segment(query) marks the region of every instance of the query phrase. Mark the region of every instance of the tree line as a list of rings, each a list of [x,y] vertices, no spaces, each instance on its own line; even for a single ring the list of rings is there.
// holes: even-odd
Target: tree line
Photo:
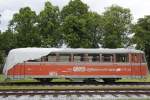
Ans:
[[[65,44],[67,47],[76,48],[97,48],[101,47],[106,48],[125,48],[130,46],[135,43],[137,48],[142,50],[146,52],[147,61],[150,62],[150,16],[146,16],[138,19],[137,23],[132,23],[133,18],[130,9],[121,7],[117,5],[113,5],[109,7],[107,7],[103,13],[99,14],[90,10],[88,5],[84,3],[80,0],[72,0],[60,10],[58,6],[51,5],[51,2],[46,2],[43,10],[38,14],[29,7],[25,7],[20,9],[18,13],[15,13],[9,23],[8,28],[5,32],[0,32],[0,63],[2,64],[4,61],[4,57],[8,54],[9,50],[14,48],[29,47],[60,47]],[[135,34],[133,38],[127,37],[134,32]]]

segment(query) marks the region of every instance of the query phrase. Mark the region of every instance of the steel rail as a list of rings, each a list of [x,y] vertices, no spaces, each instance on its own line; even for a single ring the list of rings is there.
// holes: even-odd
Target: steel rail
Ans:
[[[92,83],[90,82],[91,83],[79,82],[49,82],[45,83],[37,82],[2,82],[1,81],[0,86],[36,86],[40,85],[47,86],[52,86],[59,85],[60,86],[65,85],[69,85],[67,86],[72,85],[76,86],[79,85],[81,86],[86,85],[95,85],[95,86],[99,85],[106,86],[104,85],[117,86],[121,85],[124,86],[128,86],[126,85],[135,86],[133,85],[141,86],[139,85],[145,86],[149,86],[150,84],[150,82],[121,82],[111,83],[97,82]]]
[[[131,96],[131,94],[134,95],[132,94],[137,95],[143,94],[146,95],[150,95],[150,90],[145,90],[147,91],[143,90],[130,90],[132,89],[128,90],[115,90],[109,89],[111,90],[10,90],[6,91],[0,90],[0,95],[8,95],[6,96],[11,95],[73,95],[71,94],[78,95],[82,95],[80,94],[85,95],[95,95],[93,94],[98,95],[112,94],[115,95],[119,94],[126,95],[130,94]]]

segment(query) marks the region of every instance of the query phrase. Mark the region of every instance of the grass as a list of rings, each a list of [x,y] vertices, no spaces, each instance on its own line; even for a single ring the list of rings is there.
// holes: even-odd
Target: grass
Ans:
[[[23,79],[13,80],[5,78],[5,76],[1,74],[0,77],[0,82],[39,82],[36,80],[31,78],[27,78]],[[64,78],[60,78],[62,79],[53,79],[52,82],[71,82],[71,81]]]
[[[145,78],[124,78],[117,81],[118,82],[150,82],[150,75],[149,75]]]
[[[0,75],[0,82],[6,81],[5,80],[5,79],[4,75]]]
[[[29,78],[22,79],[18,80],[14,80],[8,79],[3,75],[0,75],[0,82],[38,82],[36,80]]]
[[[70,86],[72,85],[68,86],[44,86],[40,85],[38,86],[0,86],[0,90],[4,90],[19,89],[24,89],[28,90],[33,89],[44,89],[59,90],[69,90],[67,89],[73,90],[77,90],[81,89],[85,90],[92,89],[100,89],[98,90],[109,89],[120,90],[125,89],[123,90],[128,89],[139,89],[146,90],[150,90],[150,86],[104,86],[100,85],[96,86],[92,85],[86,86],[88,85],[82,86]]]

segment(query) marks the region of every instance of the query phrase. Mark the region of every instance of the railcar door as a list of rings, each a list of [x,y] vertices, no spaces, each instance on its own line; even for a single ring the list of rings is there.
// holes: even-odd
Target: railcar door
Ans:
[[[116,54],[116,65],[115,63],[116,71],[116,75],[123,76],[127,76],[131,75],[131,66],[129,64],[129,55],[126,53],[121,53],[119,54],[120,53]]]
[[[131,54],[131,62],[132,72],[132,76],[135,77],[142,75],[141,74],[141,63],[140,54],[136,53],[132,53],[134,54]]]

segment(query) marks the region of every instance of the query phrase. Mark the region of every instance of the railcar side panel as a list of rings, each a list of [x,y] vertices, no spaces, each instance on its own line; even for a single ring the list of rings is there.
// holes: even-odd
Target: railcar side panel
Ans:
[[[11,75],[18,75],[35,76],[45,76],[56,77],[56,76],[60,77],[64,77],[69,76],[69,77],[78,76],[80,79],[80,76],[84,76],[86,77],[90,76],[101,77],[107,77],[107,76],[111,77],[115,76],[119,77],[130,76],[145,76],[147,73],[147,66],[145,64],[141,64],[140,66],[137,64],[133,64],[132,66],[129,64],[54,64],[56,63],[47,64],[41,63],[43,64],[32,64],[27,63],[25,64],[18,64],[12,68],[8,71],[8,76]]]

